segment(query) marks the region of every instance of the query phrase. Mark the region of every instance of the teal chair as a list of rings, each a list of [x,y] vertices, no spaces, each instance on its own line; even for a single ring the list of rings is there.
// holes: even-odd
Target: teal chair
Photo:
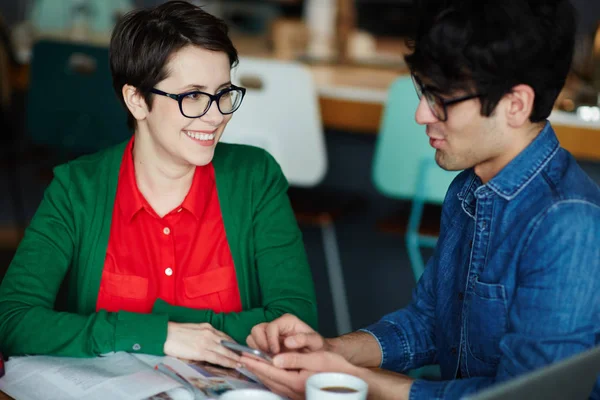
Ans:
[[[118,16],[132,9],[134,5],[132,0],[34,0],[31,6],[31,10],[28,17],[36,31],[43,33],[48,32],[67,32],[76,24],[81,23],[80,18],[85,18],[84,22],[87,26],[90,32],[101,33],[110,33],[115,23]]]
[[[128,139],[131,135],[126,123],[126,113],[113,91],[107,48],[57,41],[39,41],[33,48],[27,104],[27,132],[33,142],[56,151],[62,156],[69,154],[75,155],[97,151]]]
[[[435,151],[430,145],[423,126],[416,124],[415,114],[419,101],[410,76],[405,76],[396,80],[390,87],[374,155],[373,180],[377,190],[388,197],[412,201],[411,209],[405,238],[409,257],[415,279],[417,282],[424,270],[424,263],[420,247],[435,247],[437,240],[436,236],[420,234],[419,229],[425,203],[438,204],[443,202],[447,189],[457,173],[445,171],[436,165],[434,157]]]
[[[421,251],[422,247],[434,248],[437,242],[437,236],[420,234],[419,229],[425,203],[441,205],[449,185],[458,173],[445,171],[435,164],[435,151],[430,145],[423,126],[416,124],[415,114],[419,101],[410,76],[405,76],[394,81],[389,90],[379,134],[377,140],[374,157],[373,180],[377,190],[388,197],[412,201],[405,239],[412,271],[417,282],[424,271],[424,263]],[[439,379],[440,375],[439,365],[431,365],[410,371],[409,375],[414,378]]]

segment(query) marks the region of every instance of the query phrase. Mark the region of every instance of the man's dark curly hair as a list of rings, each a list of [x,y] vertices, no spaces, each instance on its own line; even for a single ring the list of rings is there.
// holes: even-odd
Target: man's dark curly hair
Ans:
[[[567,0],[417,0],[416,9],[419,16],[419,26],[417,32],[408,42],[413,52],[405,58],[411,71],[423,77],[442,94],[451,94],[458,91],[481,94],[481,115],[490,116],[501,98],[517,84],[526,84],[533,88],[535,95],[534,105],[530,118],[530,122],[541,122],[549,116],[555,101],[565,82],[572,60],[576,27],[574,6]]]

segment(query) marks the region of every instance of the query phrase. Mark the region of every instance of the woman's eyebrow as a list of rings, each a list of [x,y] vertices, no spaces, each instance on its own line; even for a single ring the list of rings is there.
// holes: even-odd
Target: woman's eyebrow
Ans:
[[[194,89],[198,90],[203,91],[207,90],[207,86],[198,84],[190,84],[181,88],[180,90]],[[225,83],[224,83],[217,87],[217,90],[221,89],[232,84],[232,83],[233,82],[229,81]]]

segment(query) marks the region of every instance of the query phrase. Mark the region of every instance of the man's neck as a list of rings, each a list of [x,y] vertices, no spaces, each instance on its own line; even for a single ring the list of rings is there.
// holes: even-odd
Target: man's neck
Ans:
[[[530,123],[520,128],[511,130],[506,134],[515,139],[510,141],[510,144],[500,156],[476,165],[474,169],[475,173],[481,180],[483,184],[487,183],[493,178],[526,148],[528,147],[544,128],[545,122],[541,123]]]

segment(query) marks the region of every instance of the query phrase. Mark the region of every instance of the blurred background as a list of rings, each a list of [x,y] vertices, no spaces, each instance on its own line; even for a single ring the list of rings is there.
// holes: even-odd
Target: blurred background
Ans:
[[[439,205],[453,174],[423,166],[421,161],[433,158],[423,130],[411,120],[418,101],[413,89],[406,84],[405,38],[415,27],[410,0],[204,0],[191,2],[226,20],[242,60],[233,80],[249,88],[249,93],[225,133],[225,140],[264,146],[280,163],[291,185],[290,195],[304,238],[317,289],[321,332],[328,336],[359,328],[409,303],[412,290],[435,241],[439,220]],[[157,0],[0,0],[0,98],[2,109],[0,180],[0,277],[4,275],[25,228],[52,177],[52,166],[126,139],[125,116],[111,89],[107,47],[113,25],[128,10],[163,3]],[[600,181],[600,0],[572,0],[579,13],[577,42],[572,71],[551,118],[563,146],[572,152],[596,182]],[[425,176],[425,189],[415,184]],[[262,119],[261,128],[255,127],[257,117]],[[279,105],[268,110],[264,104]]]

